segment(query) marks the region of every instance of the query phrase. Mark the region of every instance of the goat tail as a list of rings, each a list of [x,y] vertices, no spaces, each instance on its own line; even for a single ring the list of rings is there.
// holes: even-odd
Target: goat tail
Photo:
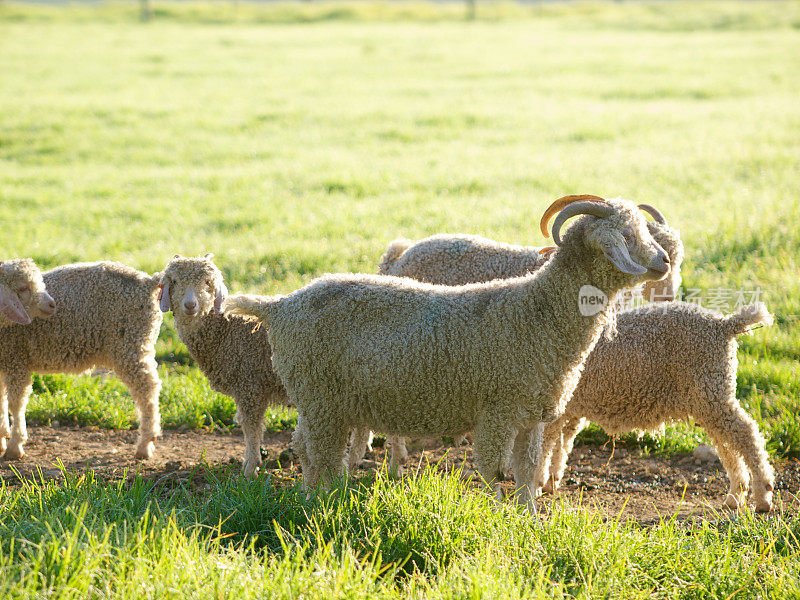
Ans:
[[[737,311],[729,315],[724,318],[724,324],[730,337],[738,336],[746,333],[750,333],[752,327],[759,324],[768,326],[773,324],[774,319],[763,302],[757,302],[741,308]]]
[[[280,297],[261,296],[244,294],[238,294],[227,297],[222,305],[224,315],[238,315],[255,318],[266,323],[268,326],[275,313],[275,309]]]

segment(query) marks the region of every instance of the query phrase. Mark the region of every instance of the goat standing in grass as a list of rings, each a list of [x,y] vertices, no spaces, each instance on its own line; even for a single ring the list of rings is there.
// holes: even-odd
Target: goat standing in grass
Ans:
[[[590,285],[602,291],[612,304],[619,291],[669,274],[669,258],[648,232],[644,217],[633,203],[622,200],[599,202],[573,197],[559,202],[560,209],[552,231],[559,249],[545,267],[525,277],[455,287],[437,286],[402,278],[348,274],[323,276],[290,295],[272,298],[234,295],[226,300],[226,312],[256,316],[269,327],[274,366],[299,414],[293,442],[307,485],[328,484],[343,473],[347,437],[351,429],[369,429],[406,436],[459,435],[474,430],[476,460],[482,477],[499,493],[498,482],[509,459],[514,468],[519,501],[535,509],[532,460],[540,455],[543,425],[560,416],[579,379],[582,366],[613,312],[610,306],[588,317],[578,311],[581,287]],[[560,239],[560,229],[569,218],[581,216]]]

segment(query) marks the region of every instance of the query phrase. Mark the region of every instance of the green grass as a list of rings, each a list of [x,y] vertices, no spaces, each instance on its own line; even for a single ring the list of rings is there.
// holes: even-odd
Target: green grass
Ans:
[[[537,218],[551,200],[568,192],[620,196],[657,205],[681,230],[686,246],[685,288],[761,291],[778,322],[741,340],[738,396],[763,429],[773,456],[800,456],[800,278],[800,180],[798,79],[800,2],[479,3],[477,22],[463,22],[463,4],[377,3],[156,3],[155,19],[142,25],[135,2],[59,7],[0,3],[0,218],[5,225],[0,256],[33,256],[44,268],[78,260],[117,259],[153,273],[175,254],[214,253],[232,291],[287,292],[326,271],[374,271],[384,246],[392,238],[461,230],[519,243],[541,244]],[[57,597],[395,597],[472,598],[487,597],[798,598],[798,518],[739,519],[723,526],[665,523],[648,529],[565,507],[543,522],[491,504],[449,477],[424,475],[395,486],[379,478],[313,501],[264,479],[249,483],[226,473],[205,475],[208,487],[164,490],[140,479],[125,485],[80,478],[0,490],[0,597]],[[109,378],[37,376],[28,413],[32,423],[60,422],[135,427],[135,411],[123,385]],[[211,391],[178,339],[168,316],[156,349],[163,381],[162,408],[165,427],[231,427],[233,401]],[[705,437],[689,425],[669,426],[664,439],[622,440],[653,452],[687,452]],[[273,430],[293,426],[293,412],[274,410],[268,417]],[[604,441],[604,434],[590,427],[583,440]]]
[[[33,6],[5,3],[0,8],[0,51],[5,58],[0,103],[0,218],[11,224],[0,243],[3,256],[29,255],[46,267],[79,260],[116,259],[152,272],[161,269],[172,255],[214,251],[231,290],[286,292],[324,272],[373,271],[387,241],[401,235],[416,238],[440,231],[468,231],[515,242],[542,243],[535,224],[545,204],[570,191],[624,196],[658,205],[681,230],[687,245],[684,286],[703,290],[762,290],[779,324],[742,341],[740,396],[758,400],[760,421],[777,455],[800,456],[797,414],[800,216],[797,138],[800,127],[796,73],[800,2],[748,3],[577,3],[480,5],[478,22],[461,23],[452,4],[314,3],[302,4],[159,3],[155,22],[145,25],[131,19],[132,4]],[[36,419],[66,412],[78,423],[133,425],[130,405],[108,410],[126,391],[66,392],[66,383],[34,402]],[[170,425],[230,424],[230,403],[205,389],[201,378],[186,378],[186,396],[169,392],[162,401]],[[158,345],[158,358],[171,369],[192,363],[168,319]],[[656,450],[691,450],[698,435],[678,427],[672,443],[653,440]]]
[[[601,518],[598,513],[557,505],[549,518],[540,520],[517,511],[509,504],[496,508],[488,495],[469,493],[456,475],[423,474],[399,485],[381,475],[370,485],[357,484],[309,499],[296,487],[277,486],[263,478],[253,481],[208,471],[201,492],[189,484],[166,494],[153,483],[136,480],[132,484],[96,482],[92,476],[68,477],[65,484],[33,483],[21,489],[0,489],[0,591],[4,598],[166,597],[265,598],[537,598],[568,597],[597,598],[798,598],[800,520],[794,515],[760,520],[747,513],[738,520],[687,526],[669,519],[651,527]]]
[[[109,428],[128,428],[136,424],[136,412],[126,387],[114,377],[72,377],[64,375],[35,375],[33,386],[33,394],[27,410],[28,421],[32,424],[47,424],[56,421],[63,425],[96,425]],[[162,366],[159,371],[163,386],[160,396],[163,428],[174,428],[185,426],[198,429],[229,428],[234,424],[235,404],[231,398],[213,391],[205,378],[196,367],[176,367]],[[293,428],[296,422],[296,410],[279,406],[269,408],[265,424],[268,431],[279,431],[287,428]]]

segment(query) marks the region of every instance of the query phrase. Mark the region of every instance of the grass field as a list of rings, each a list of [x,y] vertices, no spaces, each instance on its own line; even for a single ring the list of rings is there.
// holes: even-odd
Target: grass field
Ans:
[[[174,255],[214,252],[232,291],[286,292],[325,272],[373,270],[388,240],[458,230],[519,243],[542,244],[537,218],[553,198],[572,192],[624,197],[658,206],[681,231],[687,248],[683,286],[723,309],[757,293],[777,315],[776,325],[741,340],[738,396],[760,423],[774,458],[800,457],[800,200],[800,78],[800,2],[478,4],[478,21],[463,21],[463,6],[404,3],[212,4],[157,3],[154,22],[138,23],[136,4],[56,7],[0,3],[0,187],[0,257],[31,256],[43,267],[84,260],[116,259],[153,273]],[[425,475],[401,488],[379,480],[308,502],[292,488],[221,479],[202,495],[159,496],[148,482],[115,486],[85,478],[0,491],[0,597],[266,597],[482,597],[539,596],[712,598],[800,596],[800,521],[793,517],[685,529],[670,520],[649,531],[566,508],[544,522],[490,504],[484,496],[466,495],[456,479]],[[135,413],[125,388],[113,379],[37,376],[28,416],[32,424],[55,420],[112,427],[135,427]],[[157,347],[165,388],[161,399],[165,426],[231,427],[234,402],[211,391],[178,341],[168,318]],[[691,450],[703,434],[682,424],[668,428],[665,438],[643,440],[649,451],[671,452]],[[274,411],[269,427],[292,426],[293,414]]]

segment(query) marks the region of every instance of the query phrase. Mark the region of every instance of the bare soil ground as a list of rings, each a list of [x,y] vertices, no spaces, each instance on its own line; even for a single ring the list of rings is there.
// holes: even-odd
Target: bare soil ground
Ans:
[[[718,461],[702,462],[691,456],[657,457],[641,456],[624,448],[601,447],[584,445],[575,448],[559,494],[573,505],[580,501],[584,507],[596,508],[608,518],[634,519],[643,524],[657,523],[661,518],[675,516],[679,520],[717,520],[730,518],[731,512],[720,508],[727,489],[727,478]],[[157,455],[147,462],[133,459],[136,431],[107,430],[94,427],[31,427],[25,457],[18,461],[0,460],[0,477],[9,485],[19,485],[22,479],[39,478],[60,480],[64,477],[58,461],[70,472],[82,473],[92,470],[101,478],[110,479],[140,475],[171,487],[186,482],[202,487],[204,480],[202,465],[229,468],[232,477],[239,474],[244,446],[241,431],[210,433],[174,430],[166,431],[157,444]],[[475,473],[471,446],[454,447],[438,443],[411,444],[407,472],[433,465],[443,471],[461,469],[464,478]],[[290,450],[291,431],[266,434],[262,446],[266,459],[265,466],[284,482],[300,477],[300,469]],[[776,500],[773,513],[800,513],[800,460],[776,461]],[[379,437],[373,451],[367,455],[357,476],[365,476],[381,466],[386,452]],[[552,496],[544,495],[539,506],[547,513],[553,501]],[[511,483],[503,485],[511,491]]]

